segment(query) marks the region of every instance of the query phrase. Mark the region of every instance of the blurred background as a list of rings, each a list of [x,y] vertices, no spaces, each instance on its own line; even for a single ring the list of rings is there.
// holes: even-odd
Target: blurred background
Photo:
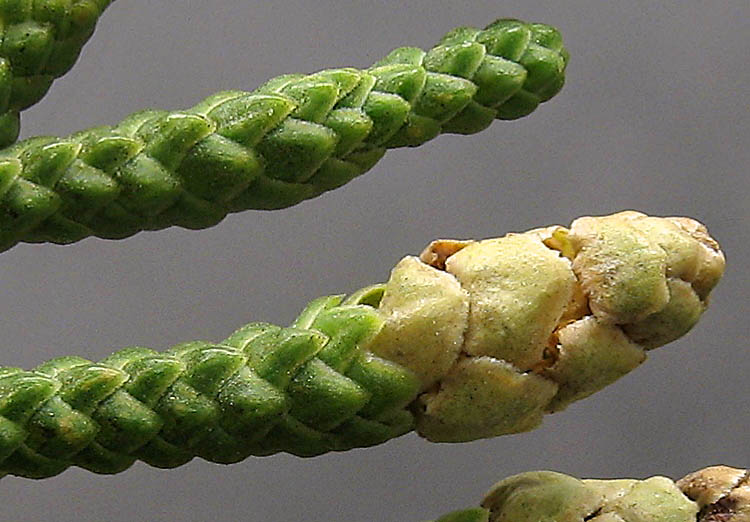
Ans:
[[[750,466],[750,370],[748,304],[750,113],[748,108],[750,5],[747,1],[624,2],[508,0],[500,2],[322,0],[257,2],[239,0],[162,2],[119,0],[107,11],[73,71],[56,82],[46,99],[23,115],[23,136],[68,134],[90,126],[115,123],[133,111],[149,107],[185,109],[218,89],[253,89],[274,75],[342,66],[367,67],[398,45],[429,47],[456,25],[484,26],[498,17],[514,17],[558,26],[572,55],[563,92],[528,118],[497,123],[474,137],[444,135],[419,148],[392,150],[371,172],[338,190],[281,212],[242,212],[203,232],[176,229],[140,234],[120,242],[89,239],[71,246],[20,245],[2,255],[0,317],[3,344],[2,364],[30,368],[56,355],[75,354],[96,360],[123,346],[140,345],[162,349],[185,340],[219,340],[247,321],[289,323],[307,301],[320,295],[347,292],[387,278],[390,268],[405,254],[417,254],[434,237],[483,238],[550,224],[569,224],[576,216],[634,209],[657,215],[687,215],[703,221],[725,249],[729,267],[702,322],[685,338],[652,352],[647,363],[609,388],[550,417],[534,432],[465,444],[430,444],[411,434],[377,447],[307,459],[278,454],[225,467],[198,460],[169,472],[138,463],[122,474],[106,477],[75,468],[42,482],[6,476],[0,486],[3,516],[9,520],[418,521],[476,503],[491,483],[521,470],[550,469],[585,477],[678,476],[710,464]]]

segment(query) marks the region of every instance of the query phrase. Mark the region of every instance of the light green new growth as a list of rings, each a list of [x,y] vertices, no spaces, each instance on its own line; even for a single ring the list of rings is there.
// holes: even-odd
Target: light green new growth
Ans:
[[[666,477],[654,477],[644,480],[625,479],[615,480],[582,480],[559,473],[548,471],[522,473],[508,478],[494,485],[486,495],[480,507],[453,512],[440,518],[434,522],[750,522],[750,471],[715,465],[690,474],[676,482]]]
[[[435,241],[418,257],[406,257],[395,266],[387,283],[362,289],[347,298],[332,296],[313,300],[289,328],[249,323],[220,343],[190,342],[161,353],[142,347],[124,349],[95,364],[79,357],[60,357],[30,371],[0,367],[0,472],[36,478],[54,475],[74,464],[99,473],[119,473],[138,459],[159,467],[176,467],[198,456],[221,464],[282,451],[307,456],[377,444],[412,430],[432,441],[464,441],[533,429],[543,416],[604,387],[643,362],[647,350],[682,336],[696,323],[724,269],[723,255],[701,224],[686,218],[654,218],[631,211],[610,216],[579,218],[568,228],[555,226],[483,241]]]
[[[97,20],[113,0],[0,0],[0,149],[16,141],[20,128],[19,113],[38,102],[47,92],[54,80],[67,72],[75,63],[83,46],[93,33]]]
[[[499,20],[482,30],[461,27],[447,34],[437,46],[426,52],[412,47],[396,49],[369,69],[332,69],[309,75],[285,75],[271,80],[253,92],[223,91],[182,112],[148,110],[133,114],[118,125],[91,129],[65,138],[42,137],[26,140],[0,153],[0,252],[20,242],[70,243],[92,235],[107,238],[124,238],[142,230],[155,230],[175,225],[195,229],[213,226],[229,213],[249,209],[276,209],[289,206],[342,185],[372,168],[389,148],[420,145],[442,133],[473,134],[485,128],[495,119],[513,119],[525,116],[562,89],[568,55],[557,30],[542,24],[530,24],[514,20]]]

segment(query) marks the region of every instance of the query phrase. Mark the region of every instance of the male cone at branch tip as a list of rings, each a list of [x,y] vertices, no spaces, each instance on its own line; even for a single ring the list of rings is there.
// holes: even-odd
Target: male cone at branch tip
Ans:
[[[95,364],[79,357],[60,357],[29,371],[0,367],[0,473],[39,478],[54,475],[74,464],[99,473],[117,473],[138,459],[162,468],[176,467],[198,456],[214,462],[229,463],[282,451],[304,456],[375,445],[413,430],[431,441],[459,442],[534,429],[547,412],[557,411],[613,382],[642,362],[646,351],[685,334],[696,323],[724,269],[724,257],[703,226],[686,218],[653,218],[631,211],[610,216],[579,218],[568,228],[556,226],[479,241],[437,241],[419,257],[408,256],[397,263],[387,283],[364,288],[348,296],[327,296],[312,301],[288,329],[262,323],[249,323],[220,343],[186,342],[161,353],[142,347],[126,348]]]
[[[433,441],[462,441],[534,429],[544,413],[564,409],[567,405],[604,387],[642,363],[647,351],[678,338],[691,329],[707,305],[708,292],[718,281],[724,269],[724,256],[702,225],[688,218],[657,218],[630,211],[609,216],[580,218],[568,229],[557,226],[475,242],[443,240],[432,243],[419,258],[405,258],[395,267],[379,309],[386,316],[385,326],[368,348],[375,353],[409,368],[420,378],[422,393],[417,400],[417,432]],[[405,350],[405,346],[419,343],[419,349]]]

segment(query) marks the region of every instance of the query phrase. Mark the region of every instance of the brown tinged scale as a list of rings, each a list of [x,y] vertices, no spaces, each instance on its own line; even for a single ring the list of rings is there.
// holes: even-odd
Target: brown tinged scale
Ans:
[[[692,473],[677,481],[677,485],[684,493],[688,497],[697,503],[700,509],[698,522],[750,522],[750,470],[744,470],[723,466],[714,466]]]

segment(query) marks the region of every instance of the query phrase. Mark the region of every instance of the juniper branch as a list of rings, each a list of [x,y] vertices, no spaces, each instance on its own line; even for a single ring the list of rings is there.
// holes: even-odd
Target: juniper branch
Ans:
[[[184,111],[147,110],[133,114],[118,125],[95,128],[63,138],[43,137],[26,140],[0,153],[0,252],[20,242],[71,243],[92,235],[104,238],[123,238],[144,230],[155,230],[175,225],[195,229],[210,227],[230,213],[248,209],[275,209],[287,207],[342,185],[371,169],[389,148],[420,145],[442,133],[473,134],[485,128],[495,119],[515,119],[528,114],[562,88],[568,56],[558,32],[547,25],[500,19],[483,30],[462,27],[449,33],[430,51],[410,47],[397,49],[368,69],[331,69],[308,75],[285,75],[271,80],[253,92],[223,91]]]
[[[19,115],[21,111],[37,103],[47,92],[55,79],[60,77],[70,70],[76,61],[83,47],[93,33],[98,19],[113,0],[0,0],[0,84],[0,149],[15,142],[18,136],[20,124]]]
[[[251,322],[220,343],[189,342],[160,353],[143,347],[123,349],[96,363],[77,357],[60,357],[28,371],[0,367],[0,472],[36,478],[55,475],[73,464],[103,474],[125,470],[137,459],[164,468],[178,466],[197,456],[215,462],[228,463],[281,451],[306,456],[378,444],[413,430],[431,441],[458,442],[534,429],[546,412],[557,411],[618,379],[645,360],[645,351],[680,337],[696,323],[707,304],[708,295],[722,274],[725,259],[703,226],[689,218],[658,218],[627,211],[613,216],[579,218],[568,228],[555,226],[483,241],[440,240],[431,244],[420,256],[400,260],[385,284],[367,287],[345,298],[340,295],[313,300],[289,328]]]

